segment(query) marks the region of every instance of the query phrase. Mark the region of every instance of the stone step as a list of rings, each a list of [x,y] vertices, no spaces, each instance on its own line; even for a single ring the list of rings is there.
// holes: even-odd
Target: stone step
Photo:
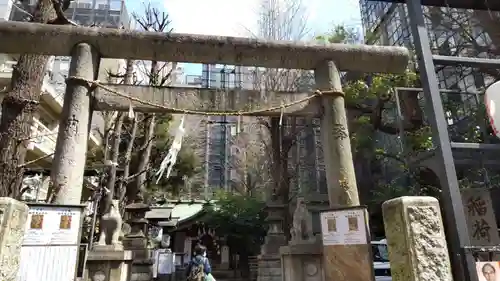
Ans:
[[[212,270],[212,274],[217,280],[220,279],[224,279],[224,280],[229,279],[238,278],[234,276],[238,274],[236,271],[236,273],[232,271],[228,270],[222,270],[214,269]]]

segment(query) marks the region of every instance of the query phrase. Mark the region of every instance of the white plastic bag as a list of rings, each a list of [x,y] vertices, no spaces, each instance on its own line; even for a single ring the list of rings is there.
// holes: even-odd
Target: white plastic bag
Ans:
[[[216,280],[211,273],[210,273],[206,275],[205,281],[216,281]]]

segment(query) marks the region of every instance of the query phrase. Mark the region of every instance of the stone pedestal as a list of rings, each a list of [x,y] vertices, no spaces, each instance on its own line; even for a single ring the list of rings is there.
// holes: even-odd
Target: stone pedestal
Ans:
[[[265,238],[264,244],[262,246],[261,253],[264,255],[279,255],[279,250],[281,246],[287,245],[287,240],[283,230],[283,221],[286,205],[272,202],[268,202],[266,206],[266,211],[268,214],[266,221],[269,227],[268,232]]]
[[[0,280],[4,281],[14,281],[18,272],[20,263],[21,247],[25,230],[25,226],[27,219],[29,209],[27,205],[11,198],[1,197],[0,200]]]
[[[152,279],[152,270],[153,260],[149,258],[145,259],[136,259],[134,258],[132,265],[131,273],[130,277],[130,281],[151,281]]]
[[[148,221],[145,217],[145,213],[150,209],[148,205],[143,203],[133,203],[126,206],[126,211],[129,216],[127,222],[130,226],[131,230],[124,238],[123,242],[124,248],[131,250],[142,250],[147,248],[147,238],[145,234]]]
[[[158,275],[156,279],[154,280],[159,281],[172,281],[176,280],[176,278],[175,273],[173,274],[164,274]]]
[[[113,246],[98,246],[88,254],[84,276],[86,276],[86,280],[91,281],[97,280],[102,281],[125,281],[129,280],[132,261],[133,256],[131,251],[112,250]]]
[[[323,272],[322,251],[322,245],[318,242],[304,242],[298,244],[281,247],[280,249],[282,268],[282,281],[325,281]]]
[[[152,278],[152,269],[153,261],[151,257],[150,251],[147,246],[147,238],[145,234],[148,221],[145,217],[146,212],[150,210],[149,205],[142,203],[133,203],[126,206],[126,211],[129,215],[127,222],[131,226],[131,231],[123,238],[123,245],[126,250],[132,250],[133,260],[130,279],[127,281],[150,281]]]
[[[260,255],[258,258],[258,276],[257,281],[282,281],[282,275],[281,256],[278,254],[274,255]]]
[[[330,209],[328,198],[328,193],[323,193],[312,191],[303,195],[303,197],[307,203],[307,209],[311,214],[312,220],[313,234],[316,235],[321,233],[320,216],[320,212],[326,210]]]
[[[389,250],[389,258],[391,265],[392,281],[425,281],[430,280],[451,281],[453,280],[445,235],[438,200],[432,197],[400,197],[385,202],[382,206],[385,229]]]
[[[283,230],[283,218],[286,205],[273,202],[268,202],[266,206],[266,211],[268,215],[266,219],[269,228],[264,243],[261,248],[261,254],[258,258],[258,281],[282,281],[281,268],[281,258],[279,250],[281,246],[287,246],[287,239]]]

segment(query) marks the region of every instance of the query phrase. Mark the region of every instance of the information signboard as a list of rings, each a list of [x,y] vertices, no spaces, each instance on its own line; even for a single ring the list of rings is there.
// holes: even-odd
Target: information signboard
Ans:
[[[27,219],[21,252],[21,257],[20,268],[17,281],[29,281],[33,280],[42,281],[66,281],[75,279],[77,267],[80,233],[82,219],[82,215],[84,206],[66,206],[34,203],[36,204],[28,204],[30,208]],[[56,264],[59,266],[52,266]]]
[[[338,209],[327,210],[320,213],[321,230],[323,247],[323,262],[324,266],[325,280],[338,280],[361,281],[374,280],[373,260],[372,255],[368,227],[367,212],[366,207],[357,206]]]
[[[328,211],[321,213],[321,223],[322,229],[323,245],[327,246],[334,245],[356,245],[367,244],[366,222],[365,211],[361,209],[355,209],[351,210],[346,210]]]

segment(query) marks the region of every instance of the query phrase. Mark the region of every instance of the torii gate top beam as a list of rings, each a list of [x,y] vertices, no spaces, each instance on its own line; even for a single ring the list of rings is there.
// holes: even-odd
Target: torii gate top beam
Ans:
[[[94,45],[99,51],[101,56],[105,58],[128,58],[132,59],[217,64],[243,65],[276,68],[305,69],[313,69],[321,62],[327,60],[334,60],[341,71],[400,73],[406,69],[410,57],[407,48],[379,46],[272,41],[247,38],[229,37],[183,34],[170,34],[151,32],[143,32],[115,29],[49,25],[9,21],[0,23],[0,53],[20,54],[25,53],[64,56],[69,56],[72,48],[78,43],[84,42]]]

